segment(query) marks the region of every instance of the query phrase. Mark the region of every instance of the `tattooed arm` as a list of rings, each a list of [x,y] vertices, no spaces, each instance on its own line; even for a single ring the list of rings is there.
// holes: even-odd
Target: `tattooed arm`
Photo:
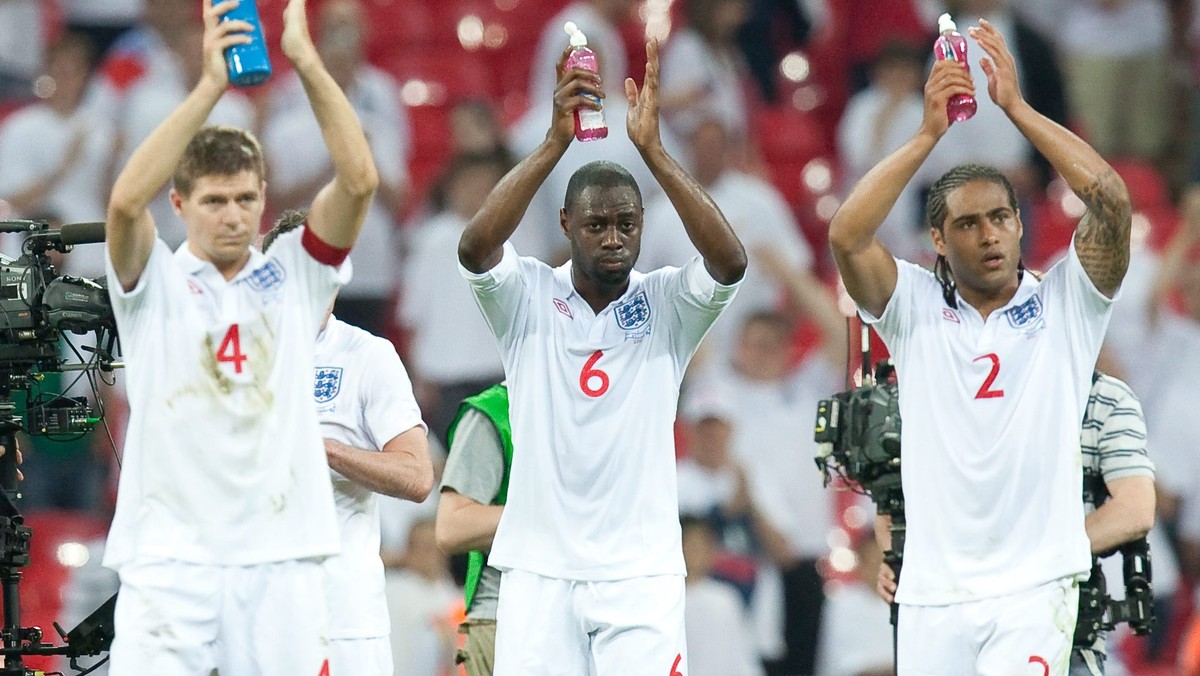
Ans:
[[[969,31],[988,55],[981,64],[988,79],[989,94],[1040,153],[1044,155],[1086,205],[1087,211],[1076,229],[1074,246],[1084,269],[1098,290],[1110,297],[1116,293],[1128,267],[1130,251],[1131,203],[1125,184],[1108,163],[1082,139],[1034,110],[1021,96],[1017,83],[1015,63],[1002,35],[991,25],[981,19],[979,27],[972,27]]]

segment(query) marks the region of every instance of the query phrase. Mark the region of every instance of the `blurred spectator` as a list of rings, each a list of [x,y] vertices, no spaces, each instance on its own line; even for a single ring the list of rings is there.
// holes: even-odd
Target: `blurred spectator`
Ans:
[[[506,136],[493,103],[486,99],[466,99],[456,103],[450,110],[451,152],[455,155],[498,153],[507,153],[507,145]]]
[[[686,27],[672,34],[662,53],[660,102],[663,118],[676,134],[685,138],[691,135],[699,124],[709,119],[719,120],[737,144],[745,144],[748,134],[748,106],[743,79],[748,70],[736,41],[737,33],[749,16],[750,0],[689,0],[685,5]]]
[[[792,325],[784,316],[760,310],[744,318],[730,361],[707,375],[695,388],[716,387],[725,392],[733,412],[733,448],[738,460],[746,470],[758,538],[782,581],[783,615],[781,629],[787,652],[768,663],[768,674],[813,674],[824,596],[822,579],[816,563],[829,552],[826,537],[833,523],[832,498],[811,466],[817,449],[812,439],[812,414],[818,401],[838,389],[845,368],[843,320],[828,328],[824,348],[795,367],[791,366],[790,341]],[[819,285],[812,291],[832,314],[840,320],[830,295]],[[760,648],[769,655],[769,626],[760,625]],[[760,584],[769,591],[771,571],[769,566],[763,568]]]
[[[717,577],[734,585],[748,603],[753,599],[756,590],[758,562],[762,554],[754,534],[754,520],[746,472],[734,456],[732,448],[733,426],[736,413],[731,403],[732,393],[714,387],[690,388],[683,398],[680,411],[685,427],[688,455],[678,461],[677,470],[680,515],[708,519],[715,531],[724,554],[711,572]]]
[[[462,603],[461,592],[451,580],[448,559],[436,545],[433,518],[424,518],[414,523],[408,534],[407,545],[399,567],[387,570],[386,593],[392,625],[391,636],[396,673],[415,676],[438,676],[450,672],[454,651],[453,627],[447,619],[455,605]]]
[[[173,40],[167,44],[168,51],[160,55],[171,60],[169,68],[165,64],[158,77],[140,79],[127,89],[120,104],[121,113],[116,120],[120,149],[118,154],[123,165],[139,144],[176,108],[181,104],[200,78],[203,64],[201,59],[203,30],[199,22],[189,21],[179,29]],[[244,129],[254,128],[255,109],[245,94],[231,87],[220,98],[207,119],[207,124],[222,124]],[[169,198],[170,186],[165,186],[147,207],[155,221],[159,237],[173,249],[181,244],[187,236],[184,221],[175,214]]]
[[[115,40],[103,58],[100,69],[101,76],[89,96],[89,104],[95,107],[98,113],[113,121],[119,119],[124,96],[130,87],[144,80],[167,85],[187,80],[182,71],[183,67],[171,46],[186,40],[186,32],[196,30],[200,23],[200,6],[193,0],[152,0],[145,3],[141,23]],[[199,61],[199,50],[188,57]]]
[[[823,614],[817,676],[891,676],[893,672],[893,633],[889,618],[890,612],[889,605],[875,592],[876,580],[883,558],[879,545],[870,531],[859,535],[854,550],[857,561],[853,579],[846,583],[835,586],[826,599]]]
[[[1165,0],[1067,0],[1057,35],[1067,73],[1072,112],[1081,123],[1088,140],[1099,153],[1107,157],[1131,156],[1151,160],[1161,159],[1168,137],[1171,103],[1169,92],[1169,47],[1172,21]]]
[[[318,50],[328,70],[347,96],[358,115],[368,139],[381,182],[364,222],[361,234],[350,256],[354,271],[353,281],[340,293],[334,311],[341,320],[380,335],[386,334],[388,299],[396,283],[397,220],[405,198],[409,144],[408,118],[400,99],[398,84],[391,76],[365,62],[363,50],[368,28],[360,0],[331,0],[321,6],[318,18]],[[307,204],[332,175],[332,167],[321,138],[316,118],[307,107],[290,105],[303,94],[299,78],[294,72],[281,77],[272,92],[271,112],[262,132],[269,167],[267,183],[272,209],[283,210]]]
[[[730,585],[713,578],[710,573],[719,548],[718,535],[712,524],[702,518],[685,516],[681,518],[683,554],[687,571],[685,591],[685,629],[687,641],[689,672],[690,676],[761,676],[763,670],[758,660],[742,600]]]
[[[120,35],[134,26],[141,18],[146,0],[58,0],[66,20],[68,29],[81,32],[88,36],[98,54],[103,55]]]
[[[50,214],[65,223],[105,220],[109,170],[113,159],[114,135],[108,124],[82,103],[94,64],[94,51],[90,41],[82,34],[66,32],[47,49],[48,93],[44,101],[23,108],[6,119],[0,129],[0,196],[7,201],[18,217]],[[100,247],[83,247],[67,259],[66,267],[73,274],[95,277],[103,276],[103,253]]]
[[[925,50],[904,42],[893,41],[885,44],[871,69],[869,86],[851,98],[843,114],[838,131],[839,156],[845,171],[844,184],[851,187],[885,157],[909,140],[922,121],[924,105],[921,93]],[[915,181],[906,185],[895,205],[877,232],[877,236],[896,257],[918,261],[932,258],[932,244],[923,220],[919,191]]]
[[[33,97],[33,80],[43,69],[43,59],[46,42],[43,0],[2,0],[0,4],[0,100],[24,100]]]
[[[790,208],[773,186],[760,178],[735,170],[732,165],[733,149],[727,132],[719,122],[710,120],[698,125],[690,138],[691,173],[716,203],[745,247],[749,258],[749,266],[740,288],[737,302],[732,304],[714,324],[702,347],[704,354],[726,354],[745,317],[758,311],[781,308],[789,297],[804,307],[809,289],[819,286],[810,272],[812,252],[801,235]],[[664,196],[646,200],[645,227],[637,269],[652,270],[666,265],[681,266],[698,254],[673,207]],[[703,366],[704,355],[697,355],[692,370]]]
[[[413,230],[403,275],[399,313],[401,323],[411,337],[407,362],[412,372],[422,410],[433,434],[443,437],[462,400],[504,379],[503,365],[490,332],[467,285],[458,273],[458,241],[467,224],[495,185],[511,167],[511,160],[503,153],[461,155],[453,159],[434,192],[442,208]]]
[[[783,44],[790,48],[802,46],[819,33],[830,19],[831,11],[827,0],[751,0],[751,10],[747,21],[743,24],[738,37],[738,42],[764,100],[773,103],[778,99],[777,70],[780,59],[779,45]]]

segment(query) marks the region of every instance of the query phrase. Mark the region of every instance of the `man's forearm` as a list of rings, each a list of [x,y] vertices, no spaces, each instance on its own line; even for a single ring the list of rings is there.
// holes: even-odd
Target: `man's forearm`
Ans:
[[[713,200],[704,190],[666,151],[660,143],[642,152],[643,159],[677,212],[691,241],[701,255],[716,280],[724,284],[731,284],[740,280],[744,274],[746,266],[746,255],[744,247]]]
[[[549,137],[515,167],[493,188],[482,206],[469,223],[461,238],[459,246],[459,261],[470,271],[480,273],[490,269],[500,261],[502,244],[511,237],[537,191],[563,156],[569,146]]]
[[[416,453],[396,452],[377,452],[360,449],[327,439],[325,446],[329,466],[350,480],[375,492],[420,503],[427,497],[432,489],[433,476],[432,467],[427,458]]]
[[[1108,552],[1122,544],[1133,541],[1145,535],[1153,526],[1156,503],[1153,479],[1146,477],[1127,477],[1113,482],[1108,486],[1111,498],[1089,515],[1085,521],[1085,529],[1091,543],[1092,553]]]
[[[180,106],[167,116],[135,150],[114,183],[110,199],[110,208],[131,222],[136,219],[172,176],[188,144],[202,126],[225,89],[203,77]]]

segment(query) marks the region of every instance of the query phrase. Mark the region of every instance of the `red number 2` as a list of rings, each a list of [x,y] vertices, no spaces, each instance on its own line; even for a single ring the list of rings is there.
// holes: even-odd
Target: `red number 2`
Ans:
[[[603,356],[603,352],[598,350],[590,357],[583,367],[579,379],[579,384],[583,393],[590,397],[596,398],[602,396],[609,389],[610,381],[608,374],[602,370],[593,368],[597,361]],[[591,387],[591,380],[598,377],[600,384],[598,388]]]
[[[216,358],[218,362],[232,362],[236,373],[241,374],[243,369],[242,363],[248,359],[242,352],[240,346],[240,337],[238,324],[231,325],[221,342],[217,350]]]
[[[975,396],[976,399],[980,399],[999,398],[1004,396],[1004,390],[1001,389],[997,390],[991,389],[999,373],[1000,363],[998,355],[993,353],[989,353],[974,359],[973,363],[985,359],[991,360],[991,370]]]

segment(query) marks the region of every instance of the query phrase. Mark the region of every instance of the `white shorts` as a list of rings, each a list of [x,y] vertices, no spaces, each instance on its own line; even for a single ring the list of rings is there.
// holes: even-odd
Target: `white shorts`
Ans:
[[[524,571],[503,572],[498,605],[494,676],[681,676],[688,673],[684,621],[684,576],[655,576],[597,582],[571,581],[544,577]]]
[[[332,639],[331,644],[331,676],[394,676],[392,648],[389,636],[355,639]]]
[[[249,566],[208,566],[161,559],[124,565],[119,574],[121,585],[115,612],[115,638],[110,653],[110,676],[186,676],[209,675],[214,669],[223,674],[254,674],[264,676],[330,676],[324,579],[320,565],[310,561],[289,561]]]
[[[981,676],[1067,676],[1078,607],[1078,583],[1072,578],[1064,578],[1022,593],[945,606],[921,606],[901,605],[899,612],[898,639],[898,675],[903,676],[961,676],[966,673]]]

